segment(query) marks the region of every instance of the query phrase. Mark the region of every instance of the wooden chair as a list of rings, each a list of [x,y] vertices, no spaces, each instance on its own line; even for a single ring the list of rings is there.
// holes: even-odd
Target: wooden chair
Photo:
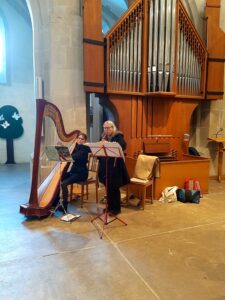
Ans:
[[[151,200],[150,198],[151,203],[153,203],[154,181],[154,179],[151,179],[146,182],[141,183],[139,182],[130,182],[127,186],[127,202],[130,198],[130,194],[131,194],[132,187],[136,188],[136,192],[138,197],[140,197],[141,201],[141,205],[144,211],[146,199],[146,191],[148,187],[151,187]]]
[[[130,195],[131,191],[141,199],[141,205],[143,209],[145,208],[146,194],[147,188],[149,188],[150,186],[151,192],[150,190],[151,203],[153,202],[154,188],[154,178],[156,167],[156,166],[159,162],[157,157],[144,155],[139,155],[137,160],[133,158],[129,157],[126,157],[126,166],[127,164],[128,171],[131,177],[131,181],[127,186],[127,203],[130,198]]]
[[[89,155],[88,164],[88,177],[86,181],[74,183],[70,185],[70,201],[72,200],[73,194],[74,185],[76,185],[80,186],[81,190],[80,192],[81,202],[81,207],[83,207],[84,198],[84,194],[85,188],[86,186],[86,198],[88,201],[89,195],[89,185],[91,184],[95,184],[95,189],[96,203],[98,203],[98,190],[99,182],[98,177],[99,161],[96,157],[91,154]]]

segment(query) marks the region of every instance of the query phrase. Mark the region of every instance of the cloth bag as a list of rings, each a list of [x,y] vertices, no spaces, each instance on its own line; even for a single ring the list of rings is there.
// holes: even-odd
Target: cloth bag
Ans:
[[[177,201],[177,197],[176,190],[179,188],[176,186],[171,186],[173,187],[169,187],[165,188],[162,192],[162,195],[159,200],[159,201],[163,202],[167,202],[169,203]]]
[[[176,191],[177,196],[177,200],[182,202],[185,203],[192,203],[199,204],[200,200],[200,191],[198,190],[190,190],[182,189],[178,188]]]

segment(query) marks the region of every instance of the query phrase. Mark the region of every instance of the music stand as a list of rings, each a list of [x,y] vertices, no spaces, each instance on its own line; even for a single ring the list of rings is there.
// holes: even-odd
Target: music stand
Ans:
[[[106,160],[106,176],[105,185],[106,201],[106,205],[104,210],[91,220],[92,224],[96,219],[100,219],[103,223],[102,230],[100,237],[102,239],[103,234],[104,230],[104,226],[109,224],[116,220],[120,221],[122,223],[126,226],[128,224],[123,221],[123,220],[112,214],[110,215],[114,218],[108,221],[108,158],[124,158],[124,156],[123,151],[119,143],[113,142],[100,142],[96,143],[90,143],[86,144],[90,147],[93,156],[100,157],[104,157]],[[104,216],[104,218],[103,219],[100,217]]]
[[[59,201],[54,209],[49,216],[51,217],[58,209],[61,206],[64,213],[63,217],[61,219],[62,221],[71,222],[79,217],[80,217],[80,215],[76,215],[70,214],[67,213],[64,206],[62,197],[61,192],[61,181],[62,175],[61,166],[63,162],[72,162],[73,160],[69,150],[68,147],[61,145],[48,145],[50,146],[46,146],[46,154],[49,161],[58,161],[60,164],[60,197]]]

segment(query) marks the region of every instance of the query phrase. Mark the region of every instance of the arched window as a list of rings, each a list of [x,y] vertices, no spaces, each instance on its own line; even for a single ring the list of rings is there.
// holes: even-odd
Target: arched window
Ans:
[[[119,0],[121,1],[115,0],[102,0],[102,30],[103,34],[106,34],[109,30],[115,23],[120,17],[128,8],[128,5],[127,0]]]
[[[5,28],[4,23],[2,18],[0,14],[0,84],[5,84],[7,80],[6,71],[6,45]]]

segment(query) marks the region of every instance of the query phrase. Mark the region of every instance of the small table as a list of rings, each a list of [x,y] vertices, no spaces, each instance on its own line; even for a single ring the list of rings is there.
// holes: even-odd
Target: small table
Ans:
[[[223,153],[225,150],[223,143],[225,142],[225,137],[216,137],[214,138],[208,138],[209,141],[216,142],[218,145],[218,180],[220,183],[222,179],[222,175],[223,159]]]

